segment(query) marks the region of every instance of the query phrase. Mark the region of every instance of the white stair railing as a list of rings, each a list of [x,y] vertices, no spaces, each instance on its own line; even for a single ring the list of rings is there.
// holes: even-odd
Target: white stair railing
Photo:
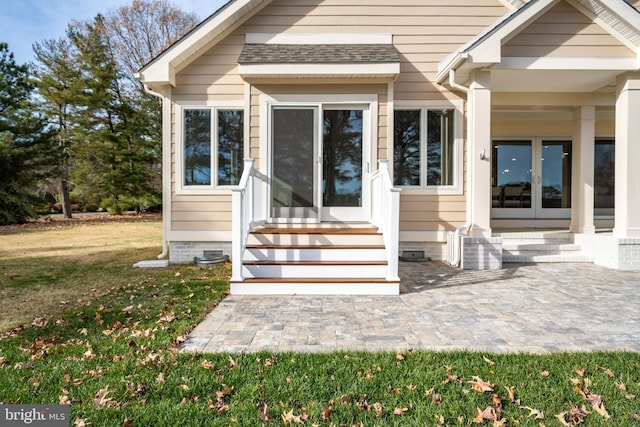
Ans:
[[[265,222],[265,212],[263,202],[262,182],[266,182],[266,177],[258,172],[254,168],[254,159],[245,159],[243,172],[238,186],[232,190],[232,274],[231,281],[238,282],[243,280],[242,268],[243,266],[243,255],[250,232],[255,226]]]
[[[383,236],[388,263],[386,280],[393,281],[399,281],[398,270],[399,222],[400,188],[393,187],[388,165],[388,160],[379,160],[379,167],[377,172],[372,176],[373,200],[372,224],[378,228]]]

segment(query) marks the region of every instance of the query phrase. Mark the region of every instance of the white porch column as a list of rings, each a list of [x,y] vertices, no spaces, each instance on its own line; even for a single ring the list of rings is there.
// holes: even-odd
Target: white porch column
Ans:
[[[572,183],[571,206],[571,222],[570,229],[572,233],[590,234],[595,233],[594,218],[594,161],[595,139],[595,106],[583,106],[575,109],[574,114],[574,125],[572,147]]]
[[[467,205],[471,215],[472,227],[470,235],[476,237],[491,237],[490,217],[491,213],[491,125],[491,103],[490,72],[477,70],[471,76],[471,81],[469,93],[468,112],[469,117],[468,126],[468,151],[467,155],[468,163],[468,201]]]
[[[640,73],[632,72],[619,76],[617,83],[615,153],[615,220],[614,235],[618,237],[640,237]]]

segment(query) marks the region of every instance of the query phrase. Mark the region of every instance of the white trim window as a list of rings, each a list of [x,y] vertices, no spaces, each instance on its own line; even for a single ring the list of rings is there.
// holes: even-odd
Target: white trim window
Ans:
[[[398,106],[394,111],[394,144],[393,163],[394,185],[408,188],[453,190],[457,189],[461,180],[460,176],[461,144],[458,137],[460,133],[458,127],[460,122],[458,109],[454,106],[430,107]]]
[[[240,107],[216,106],[182,106],[180,110],[180,128],[178,134],[180,139],[178,161],[178,168],[180,179],[180,189],[184,191],[193,191],[232,187],[238,185],[242,172],[244,152],[244,108]]]

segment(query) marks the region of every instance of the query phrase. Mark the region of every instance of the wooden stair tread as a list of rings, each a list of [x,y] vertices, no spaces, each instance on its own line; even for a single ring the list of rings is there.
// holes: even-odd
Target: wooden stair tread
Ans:
[[[383,278],[305,278],[246,278],[242,281],[231,281],[231,283],[246,283],[250,284],[252,283],[256,284],[263,283],[267,284],[272,283],[307,283],[311,284],[320,283],[326,283],[330,284],[334,283],[338,284],[339,283],[356,284],[361,283],[381,283],[396,284],[400,281],[390,281]]]
[[[245,247],[248,249],[291,249],[295,250],[302,249],[337,249],[352,250],[385,249],[385,245],[338,245],[340,244],[332,245],[289,245],[267,244],[250,244]]]
[[[285,265],[296,266],[346,266],[366,266],[387,265],[388,261],[315,261],[317,260],[309,261],[288,261],[266,260],[246,261],[243,261],[243,265],[275,265],[281,266]]]
[[[377,229],[372,227],[362,228],[276,228],[267,227],[263,228],[258,228],[249,234],[263,235],[265,234],[288,235],[382,235]]]

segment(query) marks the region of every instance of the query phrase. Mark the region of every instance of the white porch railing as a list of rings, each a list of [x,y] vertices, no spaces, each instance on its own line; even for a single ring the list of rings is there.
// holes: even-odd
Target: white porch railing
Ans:
[[[373,200],[372,224],[378,228],[383,236],[388,263],[388,267],[386,279],[390,281],[399,281],[398,271],[399,221],[400,188],[393,187],[388,166],[388,160],[379,160],[379,167],[377,172],[372,176]]]
[[[266,177],[258,172],[254,168],[254,159],[245,159],[243,172],[239,184],[237,188],[232,189],[232,274],[231,281],[239,282],[243,280],[242,270],[243,264],[243,256],[249,234],[252,229],[257,225],[265,222],[265,211],[263,203],[263,192],[261,187],[263,182],[267,182]]]

